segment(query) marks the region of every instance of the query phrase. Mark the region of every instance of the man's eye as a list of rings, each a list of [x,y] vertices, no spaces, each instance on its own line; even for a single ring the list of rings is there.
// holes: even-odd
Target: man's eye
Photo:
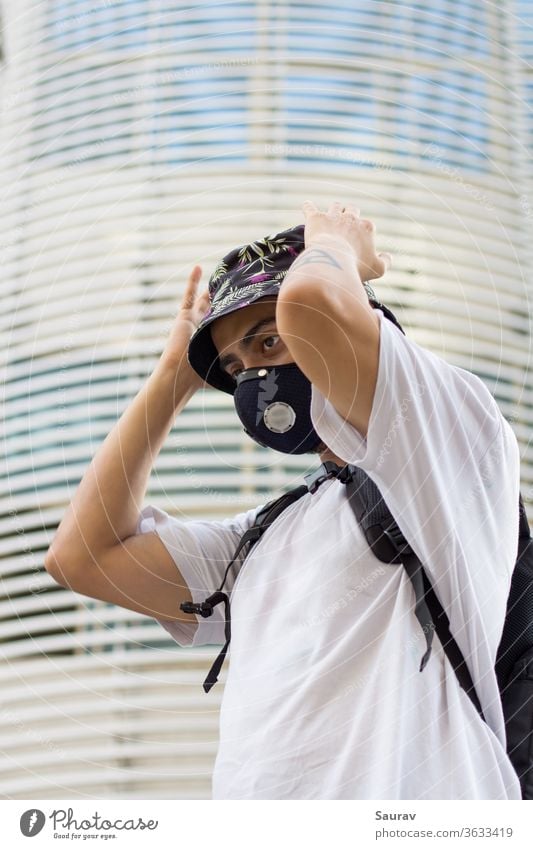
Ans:
[[[279,340],[280,336],[277,334],[273,334],[275,335],[268,336],[263,339],[261,344],[269,350],[273,349],[277,343],[276,341],[273,346],[265,344],[271,340]],[[230,377],[235,380],[237,376],[243,369],[236,368],[235,370],[230,372]]]
[[[265,338],[263,342],[263,346],[264,345],[270,340],[274,339],[278,339],[280,338],[279,335],[275,334],[277,335],[272,335]],[[270,350],[270,347],[275,347],[273,346],[267,346]]]

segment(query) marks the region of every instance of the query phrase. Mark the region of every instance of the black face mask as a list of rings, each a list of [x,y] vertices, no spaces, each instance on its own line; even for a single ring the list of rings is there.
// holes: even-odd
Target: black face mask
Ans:
[[[311,383],[295,363],[269,367],[250,368],[241,372],[236,379],[237,386],[234,395],[235,408],[247,434],[259,444],[289,454],[301,454],[311,452],[321,444],[322,440],[314,429],[310,415],[311,395]]]

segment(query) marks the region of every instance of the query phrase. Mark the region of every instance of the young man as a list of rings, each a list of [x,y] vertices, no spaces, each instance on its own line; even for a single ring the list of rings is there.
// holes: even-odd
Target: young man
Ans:
[[[194,268],[177,323],[157,368],[97,454],[52,544],[46,565],[57,580],[84,592],[155,616],[181,645],[224,643],[224,610],[220,605],[209,618],[179,614],[182,601],[201,602],[216,589],[244,531],[252,525],[259,507],[220,522],[181,521],[150,505],[138,515],[151,465],[177,413],[201,384],[233,394],[236,411],[251,438],[284,453],[318,453],[321,460],[360,466],[379,488],[406,539],[421,560],[450,620],[450,628],[468,663],[487,721],[483,722],[459,682],[435,634],[430,661],[419,671],[426,640],[413,611],[414,592],[404,568],[382,564],[373,554],[355,520],[342,482],[333,476],[287,508],[244,558],[242,553],[228,573],[232,629],[231,656],[221,711],[220,745],[212,782],[215,799],[521,799],[519,782],[505,749],[505,730],[494,666],[515,559],[518,530],[519,450],[514,434],[482,380],[411,342],[366,282],[384,274],[389,258],[375,253],[374,226],[352,207],[333,203],[325,214],[306,201],[306,224],[231,251],[213,272],[208,293],[195,297],[199,268]]]

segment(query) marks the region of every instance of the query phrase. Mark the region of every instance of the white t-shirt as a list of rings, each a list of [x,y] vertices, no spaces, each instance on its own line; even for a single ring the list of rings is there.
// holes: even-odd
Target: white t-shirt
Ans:
[[[471,373],[452,365],[408,339],[377,309],[381,331],[379,373],[366,440],[313,386],[311,413],[314,427],[329,448],[342,460],[362,467],[377,485],[406,538],[423,563],[450,621],[451,630],[466,658],[488,723],[484,723],[460,685],[435,633],[431,658],[422,673],[418,670],[427,642],[414,613],[414,591],[403,566],[382,564],[370,550],[348,504],[344,484],[332,478],[288,507],[255,545],[242,570],[242,556],[230,574],[232,634],[229,669],[221,708],[219,749],[213,776],[214,799],[521,799],[519,782],[506,753],[504,724],[494,665],[502,630],[518,540],[519,451],[515,435],[483,381]],[[140,516],[139,532],[155,530],[168,548],[197,602],[215,590],[243,532],[252,524],[259,507],[220,522],[178,520],[150,505]],[[224,642],[222,604],[212,618],[191,617],[191,623],[160,622],[181,646]]]

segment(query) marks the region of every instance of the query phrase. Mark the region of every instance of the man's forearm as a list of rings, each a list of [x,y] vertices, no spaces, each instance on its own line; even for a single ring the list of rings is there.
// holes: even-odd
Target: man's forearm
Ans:
[[[346,240],[341,237],[323,235],[303,251],[291,266],[280,288],[280,296],[290,297],[291,290],[297,296],[299,288],[311,294],[314,288],[330,293],[348,308],[353,307],[355,302],[372,311],[367,295],[358,272],[355,254]]]
[[[148,480],[155,460],[173,424],[175,417],[183,408],[194,393],[186,379],[159,364],[143,386],[99,448],[83,477],[54,537],[50,551],[66,553],[69,559],[84,562],[135,533],[139,514],[145,496]]]

